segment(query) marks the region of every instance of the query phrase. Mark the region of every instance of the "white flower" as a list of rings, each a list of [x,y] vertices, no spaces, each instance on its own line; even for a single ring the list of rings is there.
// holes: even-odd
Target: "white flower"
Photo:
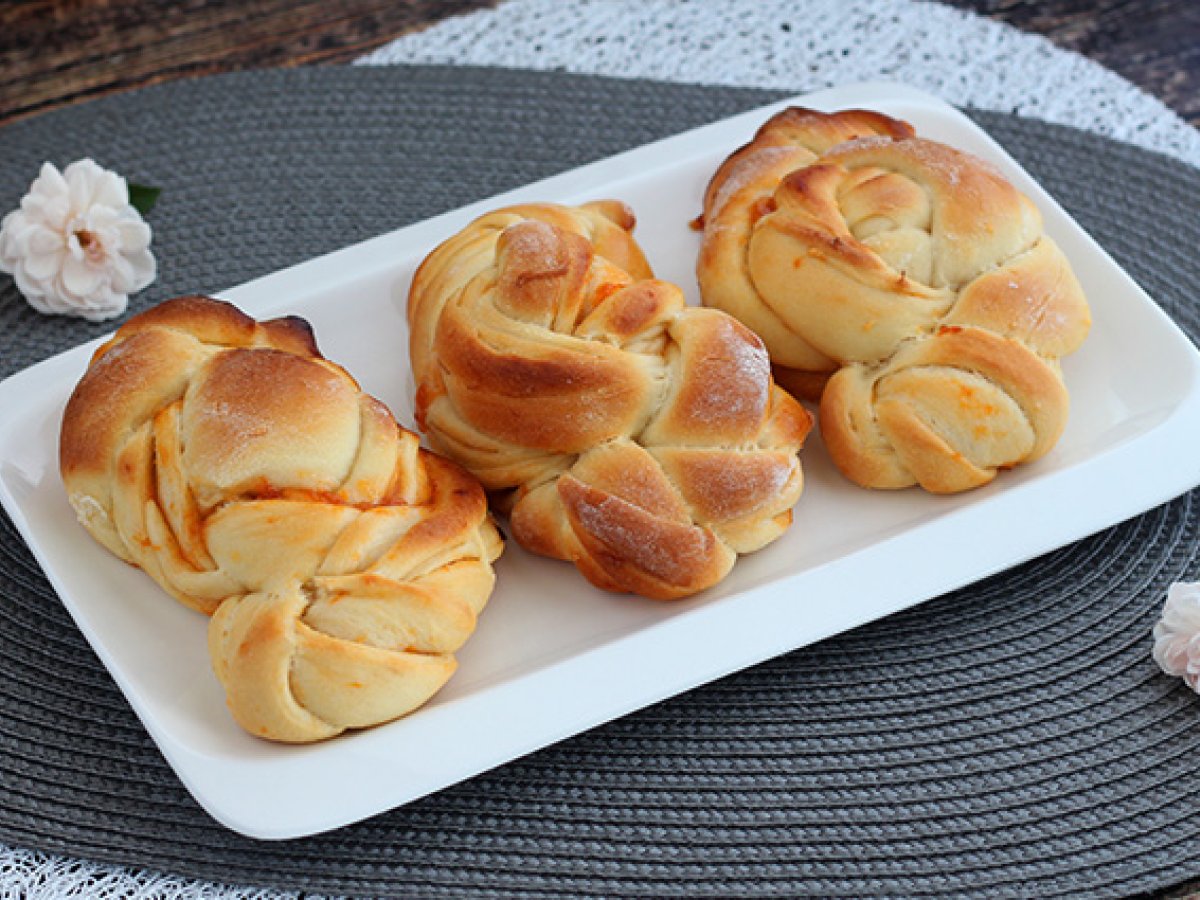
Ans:
[[[1200,691],[1200,582],[1171,584],[1161,619],[1154,627],[1153,634],[1155,642],[1153,650],[1154,659],[1166,674],[1183,677],[1192,690]]]
[[[131,204],[125,179],[86,158],[70,164],[61,172],[47,161],[17,208],[0,221],[0,270],[12,274],[19,290],[37,311],[79,316],[97,322],[123,313],[130,295],[153,282],[157,266],[149,249],[151,230]]]

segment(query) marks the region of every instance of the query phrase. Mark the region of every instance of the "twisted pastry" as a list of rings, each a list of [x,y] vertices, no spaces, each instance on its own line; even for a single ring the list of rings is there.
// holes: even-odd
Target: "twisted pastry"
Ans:
[[[180,602],[212,616],[208,635],[213,664],[235,719],[251,733],[280,741],[310,741],[398,717],[425,702],[454,672],[454,653],[470,634],[494,584],[491,562],[502,549],[480,486],[456,465],[418,448],[417,436],[400,428],[383,405],[365,394],[342,368],[321,358],[307,323],[295,317],[258,323],[229,304],[202,297],[187,297],[166,302],[133,318],[97,351],[65,408],[60,441],[60,468],[70,502],[85,528],[113,554],[142,569]]]
[[[956,492],[987,483],[1001,470],[1037,459],[1055,445],[1065,425],[1069,403],[1058,360],[1081,345],[1090,325],[1088,306],[1068,261],[1044,231],[1038,209],[986,162],[939,143],[916,138],[907,124],[856,110],[832,115],[791,108],[765,124],[756,138],[719,169],[705,196],[704,237],[697,270],[704,303],[730,311],[761,331],[782,382],[820,404],[821,433],[837,467],[854,482],[873,488],[899,488],[917,484],[932,492]]]
[[[417,418],[433,445],[474,472],[509,514],[515,540],[534,552],[573,562],[588,579],[602,588],[664,599],[687,596],[715,584],[728,573],[737,555],[761,548],[785,531],[803,482],[797,453],[812,422],[804,409],[772,382],[766,351],[754,333],[720,311],[686,308],[679,288],[654,278],[630,235],[634,217],[622,203],[605,202],[574,208],[546,205],[517,206],[487,214],[435,249],[414,276],[409,299],[411,354],[417,385]]]

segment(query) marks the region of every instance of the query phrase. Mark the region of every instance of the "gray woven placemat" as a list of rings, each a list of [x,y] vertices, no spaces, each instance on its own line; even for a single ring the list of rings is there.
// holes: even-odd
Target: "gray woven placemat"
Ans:
[[[310,839],[272,844],[243,839],[209,820],[173,776],[48,586],[7,519],[0,521],[0,837],[11,844],[214,880],[366,895],[895,896],[968,893],[983,896],[1126,896],[1200,877],[1200,698],[1158,673],[1149,656],[1149,630],[1171,580],[1200,577],[1198,495],[1193,493],[1115,528],[925,605],[688,693],[361,824]],[[162,86],[35,118],[0,130],[0,208],[13,206],[45,157],[61,164],[84,155],[165,191],[152,217],[161,276],[130,311],[181,292],[213,291],[502,190],[778,98],[766,92],[487,70],[400,68],[252,73]],[[1059,127],[991,113],[974,116],[1040,179],[1193,336],[1199,334],[1200,173],[1168,159]],[[38,317],[0,276],[0,375],[111,328]]]

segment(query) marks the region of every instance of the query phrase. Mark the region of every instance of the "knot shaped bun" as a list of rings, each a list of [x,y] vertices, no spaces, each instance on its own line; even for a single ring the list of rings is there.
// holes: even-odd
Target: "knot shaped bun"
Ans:
[[[692,594],[721,581],[739,555],[761,548],[785,531],[804,482],[797,454],[812,423],[806,411],[772,381],[766,349],[752,331],[720,311],[686,307],[679,287],[654,279],[630,234],[634,217],[621,203],[603,202],[575,208],[547,205],[516,206],[484,215],[433,251],[414,276],[408,304],[419,421],[434,447],[466,465],[509,513],[514,538],[533,552],[573,562],[590,581],[603,588],[667,600]]]
[[[1056,443],[1065,425],[1069,402],[1057,359],[1080,346],[1091,323],[1086,299],[1064,255],[1046,234],[1037,208],[990,164],[954,148],[916,137],[908,124],[859,110],[830,114],[792,108],[767,121],[753,141],[730,157],[715,175],[706,192],[703,241],[697,267],[703,303],[735,314],[763,336],[781,383],[801,396],[820,401],[820,430],[835,463],[852,481],[873,488],[899,488],[917,484],[933,492],[956,492],[987,483],[1001,470],[1039,458]]]
[[[282,741],[310,741],[395,718],[425,702],[452,675],[455,652],[471,633],[493,586],[491,562],[501,550],[481,486],[458,466],[418,447],[418,437],[400,427],[382,404],[365,394],[346,371],[321,357],[307,323],[294,317],[259,323],[228,304],[201,296],[170,300],[129,320],[95,355],[65,408],[60,441],[60,467],[68,498],[85,528],[116,556],[141,568],[180,602],[212,616],[208,635],[213,664],[236,720],[253,734]]]

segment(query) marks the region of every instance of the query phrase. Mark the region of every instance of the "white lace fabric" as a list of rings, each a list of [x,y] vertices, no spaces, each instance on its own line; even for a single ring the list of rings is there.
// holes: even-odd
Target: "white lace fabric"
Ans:
[[[808,91],[865,80],[890,80],[926,90],[953,104],[1006,112],[1072,126],[1200,164],[1200,133],[1162,103],[1116,74],[1078,54],[1057,48],[1048,40],[965,11],[922,0],[742,0],[706,3],[684,0],[508,0],[495,8],[478,11],[400,38],[356,61],[365,65],[432,63],[493,66],[647,78],[667,81]]]
[[[317,895],[279,892],[268,889],[246,889],[193,880],[188,878],[64,858],[50,854],[0,845],[0,900],[230,900],[301,900],[321,900]]]
[[[684,0],[507,0],[495,8],[444,21],[424,31],[402,37],[356,61],[365,65],[426,63],[494,66],[802,91],[866,80],[896,80],[935,94],[952,103],[1008,112],[1081,128],[1200,165],[1200,133],[1158,101],[1119,76],[1077,54],[1056,48],[1047,40],[957,9],[919,0],[733,0],[705,3]],[[177,900],[284,900],[315,895],[241,888],[71,859],[0,845],[0,900],[111,900],[133,898]]]

